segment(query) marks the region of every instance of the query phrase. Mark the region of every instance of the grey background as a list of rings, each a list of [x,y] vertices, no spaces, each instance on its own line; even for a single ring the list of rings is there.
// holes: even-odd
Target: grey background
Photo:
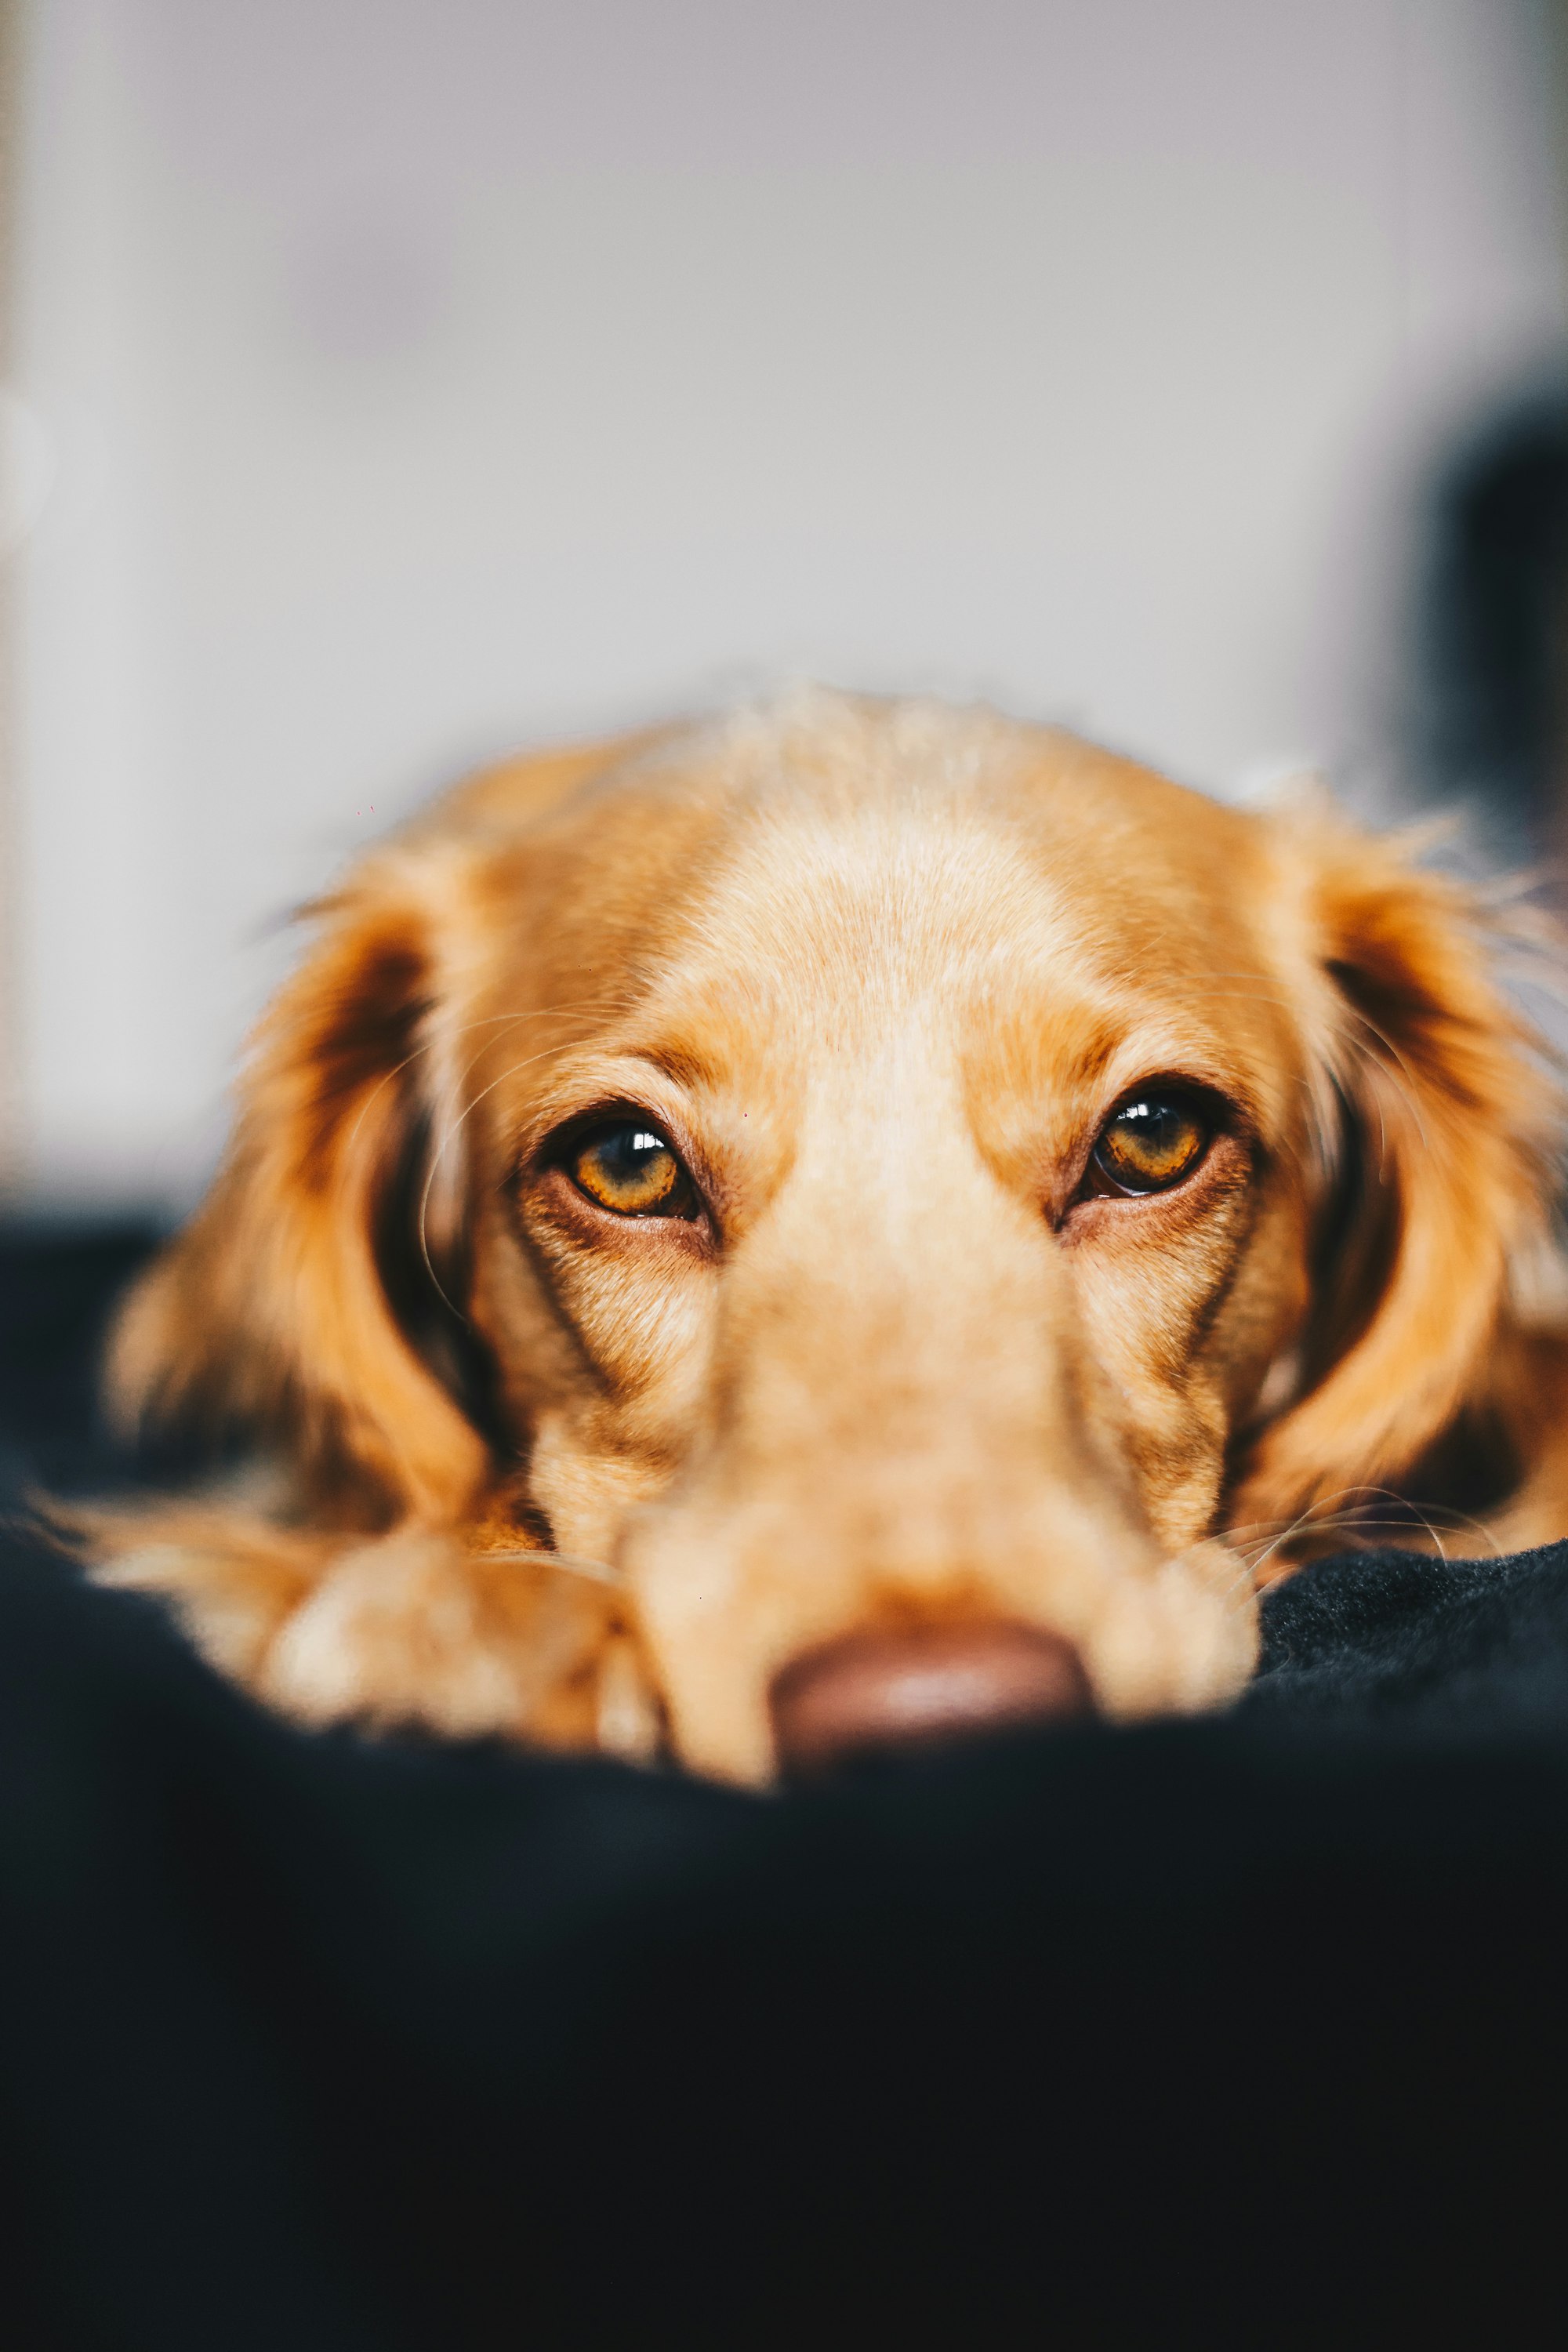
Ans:
[[[1223,793],[1314,761],[1373,805],[1399,795],[1394,705],[1414,516],[1438,452],[1496,399],[1554,362],[1563,334],[1561,226],[1541,12],[1513,0],[36,0],[23,10],[4,517],[14,626],[11,1033],[15,1167],[34,1198],[186,1200],[218,1147],[226,1085],[248,1019],[290,951],[282,916],[426,789],[500,747],[707,703],[796,676],[974,695],[1068,721]]]

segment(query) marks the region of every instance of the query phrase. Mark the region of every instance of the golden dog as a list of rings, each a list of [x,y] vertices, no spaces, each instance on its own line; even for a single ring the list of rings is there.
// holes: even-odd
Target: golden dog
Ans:
[[[403,1721],[648,1756],[753,1784],[872,1742],[1090,1707],[1116,1719],[1226,1702],[1255,1665],[1258,1584],[1384,1491],[1489,1515],[1470,1549],[1568,1532],[1561,1431],[1564,1316],[1551,1242],[1557,1090],[1495,975],[1495,940],[1479,899],[1316,805],[1263,816],[1219,805],[1066,736],[977,711],[817,694],[730,719],[527,760],[480,776],[361,862],[318,914],[320,938],[258,1034],[232,1149],[205,1203],[132,1297],[112,1351],[113,1391],[128,1410],[215,1412],[266,1439],[271,1483],[121,1517],[100,1545],[103,1575],[170,1595],[207,1655],[297,1718]]]

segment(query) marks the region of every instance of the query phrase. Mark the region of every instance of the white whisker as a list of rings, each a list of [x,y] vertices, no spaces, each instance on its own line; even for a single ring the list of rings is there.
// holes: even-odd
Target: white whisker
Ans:
[[[558,1568],[614,1588],[625,1583],[623,1572],[610,1563],[557,1550],[535,1549],[499,1549],[487,1548],[471,1555],[476,1562],[524,1563],[542,1567]]]

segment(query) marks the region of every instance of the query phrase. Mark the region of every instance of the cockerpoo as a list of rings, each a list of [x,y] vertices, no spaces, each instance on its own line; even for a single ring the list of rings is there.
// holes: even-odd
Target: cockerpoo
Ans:
[[[405,1723],[650,1758],[753,1784],[879,1744],[1091,1710],[1119,1719],[1225,1703],[1253,1670],[1260,1584],[1369,1521],[1459,1532],[1469,1552],[1568,1533],[1568,1303],[1552,1235],[1559,1097],[1546,1060],[1499,981],[1500,932],[1482,898],[1312,801],[1258,814],[1219,804],[1063,734],[975,710],[803,692],[763,709],[507,763],[452,793],[351,870],[254,1042],[231,1150],[205,1204],[132,1297],[112,1348],[112,1391],[127,1412],[205,1415],[254,1433],[258,1467],[225,1486],[99,1520],[100,1573],[170,1597],[206,1654],[296,1718]]]

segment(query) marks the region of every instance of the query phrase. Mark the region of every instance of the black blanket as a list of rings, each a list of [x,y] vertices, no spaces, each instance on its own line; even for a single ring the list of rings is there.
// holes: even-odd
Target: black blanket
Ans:
[[[18,1536],[0,1574],[0,2196],[6,2219],[0,2344],[226,2352],[679,2342],[731,2347],[1246,2343],[1310,2346],[1552,2340],[1568,2213],[1568,1548],[1459,1566],[1390,1553],[1321,1564],[1269,1601],[1264,1675],[1227,1718],[1119,1733],[1081,1728],[859,1773],[816,1792],[765,1800],[595,1763],[288,1731],[205,1672],[148,1603],[96,1592]],[[13,1251],[0,1352],[12,1478],[90,1479],[110,1464],[88,1422],[86,1362],[107,1291],[136,1250],[114,1239]]]

